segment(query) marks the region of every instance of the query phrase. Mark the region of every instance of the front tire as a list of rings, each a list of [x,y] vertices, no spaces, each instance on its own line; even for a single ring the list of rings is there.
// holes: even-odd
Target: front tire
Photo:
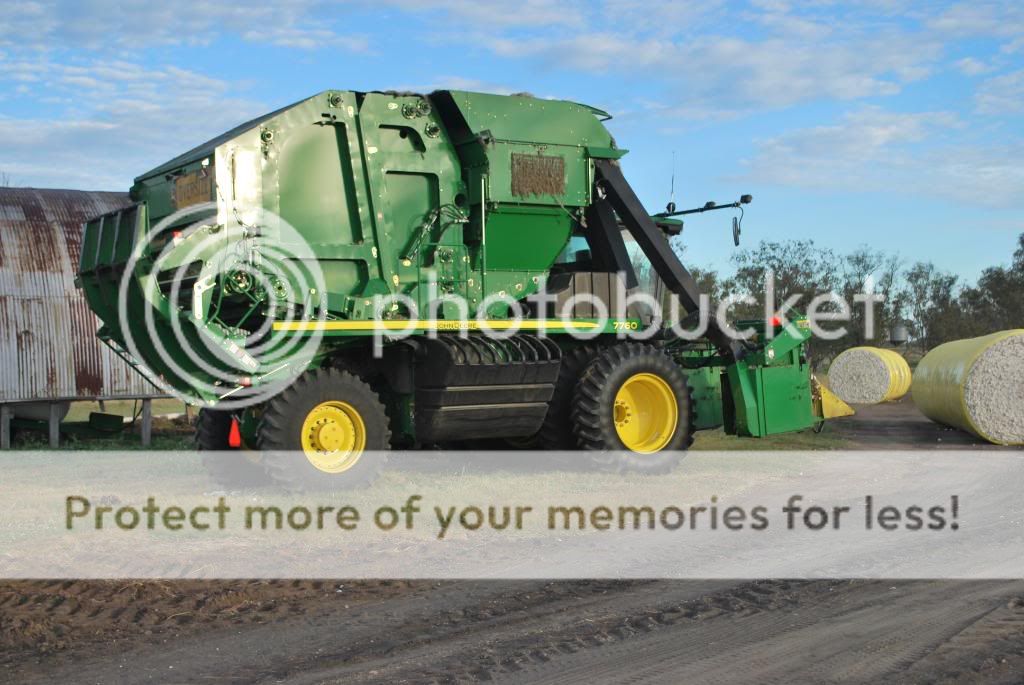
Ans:
[[[390,443],[389,419],[383,403],[368,384],[350,372],[334,369],[322,368],[305,372],[289,387],[267,402],[259,430],[259,441],[265,467],[272,480],[290,490],[334,489],[365,486],[377,479],[383,468]]]
[[[574,393],[571,412],[573,430],[581,448],[588,451],[591,462],[601,470],[657,474],[669,472],[681,461],[684,451],[693,443],[694,409],[691,392],[683,372],[673,361],[653,346],[637,344],[621,344],[609,348],[594,358],[584,371]]]

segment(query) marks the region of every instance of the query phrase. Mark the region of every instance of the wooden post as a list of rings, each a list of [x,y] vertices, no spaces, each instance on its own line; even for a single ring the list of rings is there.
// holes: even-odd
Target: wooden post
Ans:
[[[3,404],[0,407],[0,449],[6,450],[11,448],[11,423],[12,413],[9,405]]]
[[[49,436],[49,447],[56,450],[60,445],[60,404],[52,401],[49,405],[49,418],[48,422]]]
[[[101,399],[98,402],[99,411],[103,413],[105,413],[106,410],[105,405],[105,401]]]
[[[152,431],[152,403],[151,399],[143,399],[142,406],[141,442],[143,447],[149,447],[151,443]]]

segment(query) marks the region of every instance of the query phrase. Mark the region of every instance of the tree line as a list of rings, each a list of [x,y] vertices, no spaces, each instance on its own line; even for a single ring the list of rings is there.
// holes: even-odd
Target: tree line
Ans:
[[[690,266],[677,240],[673,245],[700,285],[713,301],[722,301],[725,297],[750,295],[760,304],[735,306],[735,318],[763,318],[766,276],[770,270],[774,275],[776,307],[798,294],[803,297],[793,308],[802,312],[814,296],[834,292],[849,304],[869,280],[883,301],[874,308],[875,334],[872,340],[865,337],[864,306],[852,307],[846,335],[833,341],[814,341],[815,354],[828,358],[851,346],[887,344],[892,331],[901,324],[908,329],[911,347],[924,351],[951,340],[982,335],[1005,329],[1024,327],[1024,234],[1020,235],[1010,262],[985,268],[974,284],[928,261],[911,261],[864,245],[845,255],[817,245],[811,240],[763,241],[754,247],[740,249],[730,258],[735,272],[726,276],[715,270]],[[839,305],[829,305],[821,311],[838,311]]]

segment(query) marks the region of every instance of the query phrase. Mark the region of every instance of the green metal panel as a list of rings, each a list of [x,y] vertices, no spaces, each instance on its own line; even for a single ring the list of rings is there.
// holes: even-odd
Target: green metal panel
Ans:
[[[806,370],[798,366],[784,366],[782,367],[766,367],[758,369],[760,392],[760,404],[763,411],[764,434],[775,434],[803,430],[813,425],[815,421],[811,397],[810,379]]]
[[[313,244],[326,243],[353,244],[362,237],[358,205],[354,196],[347,128],[343,123],[325,127],[317,122],[298,127],[289,135],[278,156],[276,178],[279,197],[279,212],[281,217],[297,228]]]
[[[692,392],[695,412],[695,426],[698,431],[722,426],[725,422],[723,401],[722,382],[723,367],[717,363],[717,351],[708,343],[677,341],[666,348],[666,352],[683,369]]]
[[[692,393],[696,413],[695,424],[696,431],[720,427],[724,423],[721,383],[722,367],[705,367],[698,369],[690,369],[685,371]]]
[[[596,115],[600,110],[567,101],[541,99],[528,96],[506,96],[460,91],[449,91],[469,127],[471,138],[487,130],[495,140],[527,142],[537,144],[591,146],[609,148],[615,147],[611,137]],[[454,140],[456,144],[466,142],[466,138]]]
[[[610,156],[615,143],[596,115],[601,111],[571,102],[539,99],[527,96],[502,96],[449,90],[448,95],[461,117],[458,128],[452,131],[452,140],[467,166],[480,167],[487,176],[487,196],[494,201],[583,207],[589,203],[593,171],[588,149],[598,150],[602,156]],[[470,182],[471,200],[478,201],[476,185]]]
[[[813,404],[810,366],[805,354],[805,345],[810,335],[805,320],[796,319],[793,324],[776,330],[773,339],[766,341],[764,321],[740,321],[736,326],[741,329],[752,327],[756,332],[754,339],[764,344],[762,348],[727,368],[728,395],[730,404],[726,426],[728,431],[740,435],[757,437],[806,429],[814,425]]]
[[[536,276],[545,273],[567,244],[572,228],[571,219],[564,212],[546,210],[542,208],[529,208],[510,206],[498,208],[487,215],[487,254],[486,263],[488,271],[503,270],[534,272]]]
[[[488,199],[498,202],[510,202],[572,206],[584,206],[589,203],[591,183],[590,161],[583,148],[561,145],[540,146],[532,144],[497,142],[488,146],[488,155],[490,175]],[[530,169],[544,164],[560,177],[560,182],[552,182]]]

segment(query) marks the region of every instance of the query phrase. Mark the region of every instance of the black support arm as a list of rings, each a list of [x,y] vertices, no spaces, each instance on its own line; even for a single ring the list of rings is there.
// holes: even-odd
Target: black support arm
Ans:
[[[630,289],[637,287],[638,282],[621,233],[613,208],[606,200],[595,198],[593,203],[586,209],[586,236],[596,267],[608,272],[622,272],[625,276],[625,288]]]
[[[594,159],[597,176],[597,182],[605,192],[607,201],[613,207],[619,218],[630,232],[667,288],[679,297],[681,305],[690,313],[699,309],[701,292],[692,276],[671,250],[667,240],[651,218],[622,174],[618,165],[607,159]],[[707,337],[726,358],[739,359],[744,355],[744,349],[741,343],[725,334],[713,318],[709,323]]]

